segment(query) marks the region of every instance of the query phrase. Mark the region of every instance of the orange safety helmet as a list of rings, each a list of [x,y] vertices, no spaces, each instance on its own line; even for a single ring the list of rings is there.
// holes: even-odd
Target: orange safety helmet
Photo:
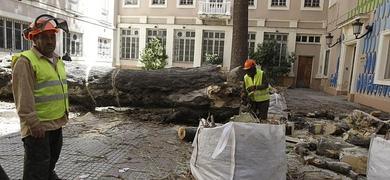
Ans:
[[[66,32],[68,32],[68,27],[66,22],[64,19],[56,18],[52,16],[47,14],[43,14],[43,15],[38,16],[34,22],[32,22],[28,28],[23,30],[23,36],[28,40],[32,40],[34,37],[35,36],[45,31],[51,31],[58,32],[58,28],[60,28],[64,30]]]
[[[244,68],[242,69],[247,70],[251,68],[256,66],[256,62],[252,59],[247,59],[244,64]]]

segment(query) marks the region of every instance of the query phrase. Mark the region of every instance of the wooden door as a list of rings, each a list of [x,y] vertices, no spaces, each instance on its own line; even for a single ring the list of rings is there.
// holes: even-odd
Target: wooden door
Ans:
[[[296,86],[299,88],[310,88],[311,74],[312,69],[312,65],[313,57],[301,56],[299,56],[298,62],[298,69]]]

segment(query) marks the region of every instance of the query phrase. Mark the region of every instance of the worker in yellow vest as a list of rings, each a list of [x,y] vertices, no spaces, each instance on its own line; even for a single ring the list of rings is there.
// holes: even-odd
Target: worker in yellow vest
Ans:
[[[266,77],[265,73],[260,69],[256,67],[256,62],[251,59],[247,59],[244,65],[244,69],[246,74],[244,77],[244,90],[243,97],[248,101],[250,111],[258,118],[262,120],[266,120],[268,112],[270,95],[269,94],[269,84]]]
[[[63,143],[62,128],[68,121],[68,90],[66,78],[65,64],[61,59],[54,51],[56,47],[56,33],[61,29],[68,31],[67,24],[65,20],[45,14],[36,18],[23,33],[24,38],[33,41],[33,47],[29,50],[16,54],[12,59],[12,88],[17,112],[20,119],[22,141],[25,148],[23,178],[25,180],[46,180],[59,179],[54,170],[56,162],[59,158]]]

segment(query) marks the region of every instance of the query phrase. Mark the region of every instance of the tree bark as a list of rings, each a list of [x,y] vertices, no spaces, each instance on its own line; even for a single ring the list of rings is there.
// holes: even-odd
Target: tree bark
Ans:
[[[209,66],[198,68],[185,69],[179,68],[173,68],[151,71],[120,69],[99,66],[89,67],[71,62],[66,64],[68,75],[67,79],[69,99],[72,110],[81,110],[92,111],[97,107],[105,107],[109,106],[126,107],[159,108],[172,109],[175,111],[160,117],[161,121],[169,123],[187,123],[193,125],[198,125],[200,117],[207,117],[208,112],[213,114],[217,122],[222,122],[228,119],[233,115],[238,114],[240,97],[239,94],[241,86],[224,84],[226,78],[218,66]],[[11,89],[11,70],[0,70],[0,100],[13,101],[13,97]]]
[[[234,1],[233,12],[233,34],[231,64],[230,69],[232,69],[238,66],[242,66],[245,60],[247,59],[248,55],[248,1],[246,0],[236,0]]]
[[[71,102],[85,106],[99,107],[110,106],[126,107],[130,106],[143,107],[164,107],[168,108],[175,107],[209,107],[211,102],[207,95],[206,88],[211,85],[222,84],[226,80],[218,67],[213,66],[189,69],[174,68],[151,71],[131,70],[99,67],[95,67],[88,72],[88,68],[69,65],[68,70],[69,96]]]

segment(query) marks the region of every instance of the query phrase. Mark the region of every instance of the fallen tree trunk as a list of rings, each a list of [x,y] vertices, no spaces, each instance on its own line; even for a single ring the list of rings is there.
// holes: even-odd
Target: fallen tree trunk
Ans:
[[[71,64],[67,66],[68,70],[69,93],[71,102],[82,105],[86,107],[107,106],[115,106],[162,107],[172,107],[185,106],[206,107],[210,105],[210,101],[206,93],[206,88],[211,85],[217,84],[221,84],[226,80],[220,72],[219,68],[213,66],[200,68],[186,69],[175,68],[149,71],[118,69],[103,67],[94,67],[89,70],[88,67],[82,67]]]
[[[352,178],[353,179],[357,179],[358,174],[353,171],[351,166],[348,164],[343,162],[329,161],[326,160],[319,157],[310,157],[306,160],[308,164],[315,166],[319,168],[327,169],[333,171],[347,176]]]
[[[168,108],[175,109],[179,107],[186,108],[189,114],[194,114],[191,124],[198,124],[199,120],[199,114],[216,113],[215,117],[229,118],[233,114],[238,113],[239,105],[239,96],[241,85],[225,85],[226,78],[218,66],[208,66],[204,67],[187,69],[179,68],[173,68],[151,71],[121,69],[99,66],[90,67],[72,62],[66,64],[68,75],[69,98],[71,106],[80,106],[88,110],[93,110],[97,107],[115,106],[119,107]],[[0,72],[0,100],[11,101],[13,100],[11,88],[11,69],[2,69]],[[178,119],[173,115],[165,120],[168,122],[174,122]],[[216,119],[217,123],[226,119]],[[182,119],[179,121],[186,121],[186,119]]]

